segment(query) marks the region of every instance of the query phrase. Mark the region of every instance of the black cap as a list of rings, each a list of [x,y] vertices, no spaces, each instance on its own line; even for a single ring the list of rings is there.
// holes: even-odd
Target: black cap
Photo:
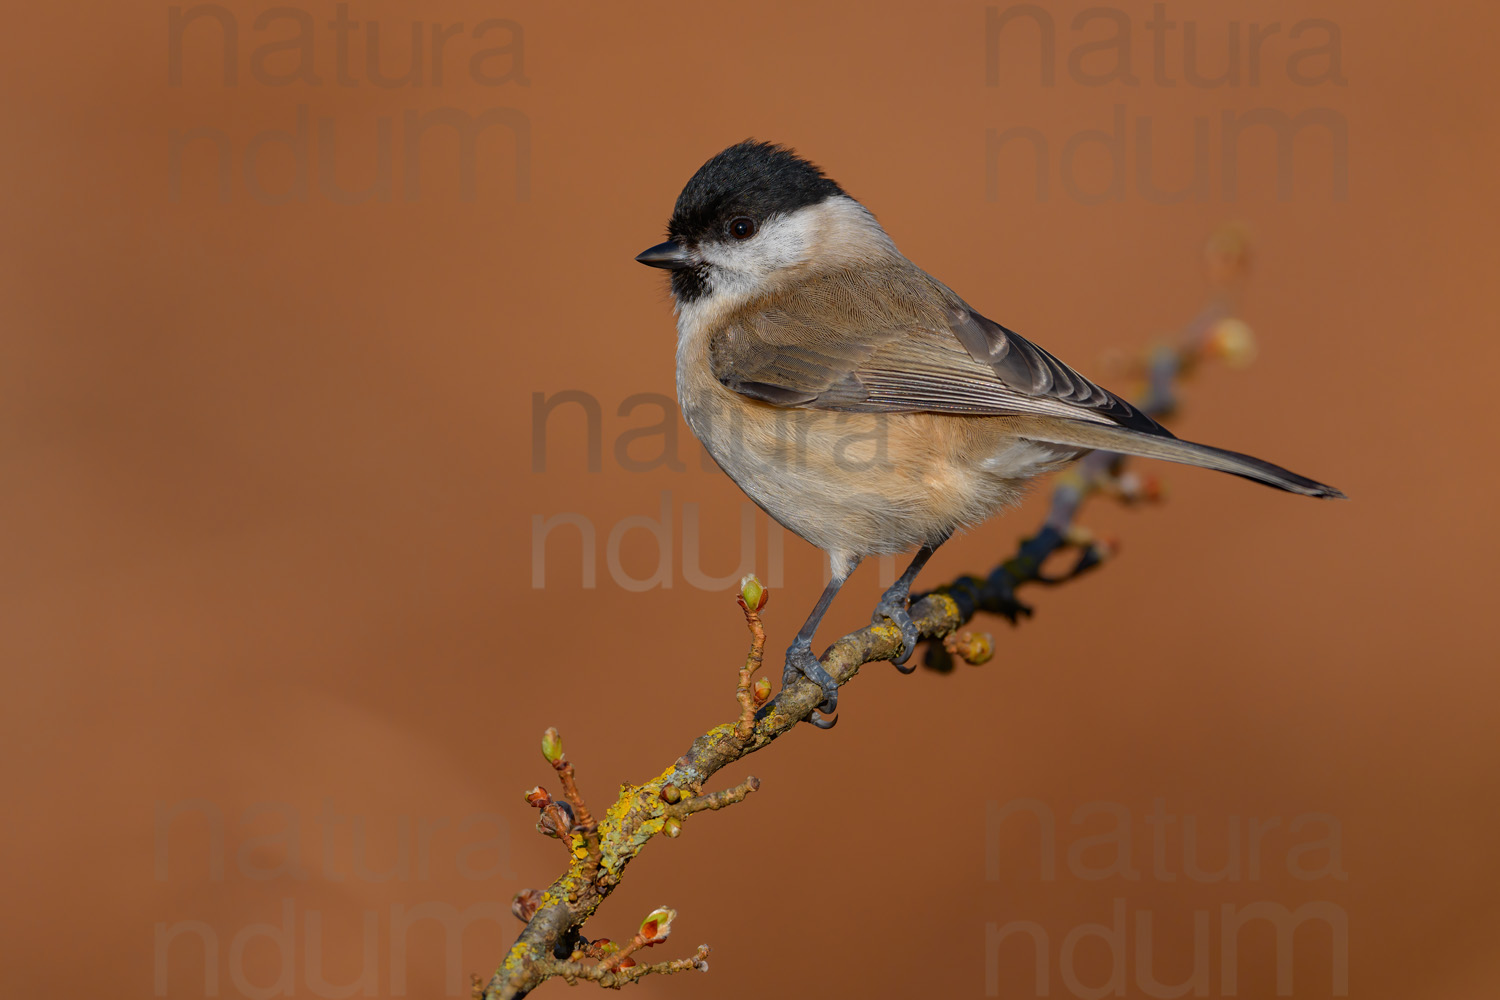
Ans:
[[[773,214],[786,214],[844,193],[838,184],[824,175],[820,168],[783,146],[747,139],[720,152],[700,167],[678,197],[668,229],[670,238],[677,243],[691,245],[711,235],[723,233],[731,219],[745,215],[760,223]]]

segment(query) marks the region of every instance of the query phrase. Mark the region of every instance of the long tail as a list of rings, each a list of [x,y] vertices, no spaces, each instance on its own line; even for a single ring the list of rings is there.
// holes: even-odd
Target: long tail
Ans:
[[[1347,499],[1342,491],[1252,456],[1174,438],[1145,433],[1117,426],[1093,422],[1063,419],[1031,419],[1016,431],[1021,437],[1050,443],[1077,446],[1181,463],[1230,473],[1297,494],[1324,498]]]

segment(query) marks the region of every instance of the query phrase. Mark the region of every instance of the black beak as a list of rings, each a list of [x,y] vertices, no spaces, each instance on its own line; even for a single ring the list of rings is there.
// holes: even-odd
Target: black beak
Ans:
[[[635,260],[648,266],[672,270],[686,269],[691,266],[691,262],[685,250],[678,244],[669,240],[648,249],[636,256]]]

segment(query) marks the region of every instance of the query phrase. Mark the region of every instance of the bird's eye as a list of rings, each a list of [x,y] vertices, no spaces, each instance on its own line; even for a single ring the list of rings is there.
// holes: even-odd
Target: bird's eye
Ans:
[[[757,228],[754,220],[748,217],[741,216],[734,219],[729,223],[728,230],[731,236],[737,240],[745,240],[751,238],[755,233]]]

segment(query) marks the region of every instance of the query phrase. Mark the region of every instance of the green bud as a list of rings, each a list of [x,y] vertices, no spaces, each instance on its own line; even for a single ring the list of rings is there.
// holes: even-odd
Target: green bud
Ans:
[[[648,946],[665,941],[670,934],[672,923],[677,914],[677,910],[667,907],[659,907],[650,914],[642,923],[638,932],[644,943]]]
[[[555,727],[550,727],[544,731],[542,742],[542,752],[545,758],[549,763],[556,764],[562,756],[563,751],[559,733]]]
[[[741,597],[746,607],[752,611],[760,611],[765,605],[768,598],[768,591],[761,583],[755,575],[751,574],[744,577],[741,581]]]

